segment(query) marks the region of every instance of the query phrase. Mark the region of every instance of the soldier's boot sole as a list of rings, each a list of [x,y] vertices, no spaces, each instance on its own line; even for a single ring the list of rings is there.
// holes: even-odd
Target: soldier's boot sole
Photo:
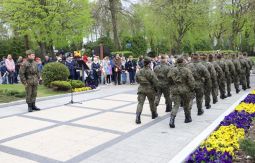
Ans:
[[[233,95],[230,93],[229,92],[227,96],[230,97]]]
[[[206,106],[206,109],[210,109],[211,107],[210,103],[209,105]]]

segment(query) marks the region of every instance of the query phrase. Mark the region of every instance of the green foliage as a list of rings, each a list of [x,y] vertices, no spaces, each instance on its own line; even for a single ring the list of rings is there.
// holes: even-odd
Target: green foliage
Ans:
[[[1,19],[7,22],[15,32],[15,34],[22,35],[20,36],[28,35],[30,39],[34,42],[39,43],[44,43],[49,46],[52,45],[59,47],[70,45],[70,43],[77,43],[81,42],[83,38],[87,33],[89,27],[91,23],[91,12],[88,0],[63,1],[55,0],[14,0],[2,0],[1,5],[1,12],[0,10]]]
[[[50,83],[51,87],[52,88],[55,90],[60,91],[67,91],[71,89],[72,87],[70,83],[71,82],[65,81],[54,81]]]
[[[0,57],[1,59],[4,55],[6,57],[8,54],[12,54],[13,56],[13,58],[18,58],[18,56],[23,56],[24,58],[25,54],[25,50],[26,50],[24,46],[24,39],[20,37],[16,37],[14,38],[10,38],[2,40],[0,40]]]
[[[245,140],[241,140],[240,145],[240,149],[242,149],[245,153],[253,158],[254,161],[255,159],[255,144],[254,140],[250,139],[243,139]]]
[[[123,38],[122,44],[123,50],[128,51],[132,51],[132,52],[136,58],[137,57],[141,55],[144,55],[146,53],[147,47],[147,43],[144,37],[140,36],[136,36],[132,37],[127,37]],[[127,46],[127,44],[129,44],[132,46]]]
[[[232,53],[238,53],[238,51],[228,50],[221,50],[218,52],[222,53],[227,53],[225,54]],[[217,53],[217,51],[196,51],[196,53],[203,53],[212,54]]]
[[[0,92],[2,95],[11,96],[19,98],[24,98],[26,95],[25,91],[12,90],[4,89],[5,90],[0,90]]]
[[[73,81],[69,81],[73,89],[77,88],[81,88],[85,86],[85,85],[82,81],[78,80],[71,80]]]
[[[42,73],[42,77],[44,85],[49,87],[51,83],[51,82],[56,81],[67,81],[68,77],[69,77],[70,73],[67,67],[64,65],[60,63],[50,63],[45,65]]]

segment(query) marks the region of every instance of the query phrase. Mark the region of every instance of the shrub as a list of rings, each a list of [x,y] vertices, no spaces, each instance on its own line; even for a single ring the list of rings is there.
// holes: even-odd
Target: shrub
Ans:
[[[71,80],[73,81],[69,81],[73,89],[77,88],[81,88],[85,86],[83,82],[79,80]]]
[[[70,82],[66,81],[52,81],[54,82],[50,82],[52,83],[50,84],[53,89],[59,91],[67,91],[71,89],[71,85]]]
[[[50,63],[46,65],[45,66],[42,73],[42,77],[44,85],[50,87],[51,82],[56,81],[67,81],[68,77],[69,77],[70,73],[67,67],[64,65],[60,63]]]
[[[12,96],[20,98],[24,98],[26,95],[25,91],[10,90],[6,89],[4,90],[0,90],[0,93],[7,96]]]

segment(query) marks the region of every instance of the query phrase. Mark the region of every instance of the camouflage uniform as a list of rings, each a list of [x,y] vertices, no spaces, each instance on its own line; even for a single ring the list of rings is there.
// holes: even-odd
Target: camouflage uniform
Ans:
[[[240,91],[239,86],[240,80],[241,68],[241,64],[239,60],[239,59],[236,58],[235,54],[232,54],[232,61],[235,67],[236,73],[236,75],[234,79],[234,84],[236,91],[236,93],[239,93]]]
[[[154,71],[159,81],[158,82],[157,94],[155,98],[155,105],[158,106],[160,101],[161,95],[163,94],[165,98],[166,110],[166,112],[170,112],[172,108],[172,102],[170,96],[169,81],[168,83],[167,75],[169,71],[170,67],[167,63],[163,63],[163,61],[161,64],[155,67]]]
[[[194,61],[188,64],[187,63],[187,67],[192,71],[193,76],[195,80],[195,92],[196,100],[198,111],[198,115],[202,115],[204,111],[203,111],[202,107],[204,91],[204,87],[205,85],[211,89],[211,79],[210,74],[206,67],[203,65],[198,61]]]
[[[200,62],[206,67],[210,74],[212,86],[210,91],[210,89],[211,88],[206,85],[204,86],[205,88],[205,105],[209,110],[210,106],[210,95],[212,92],[213,102],[214,103],[218,102],[217,101],[217,93],[218,89],[217,74],[215,69],[212,63],[205,61]]]
[[[250,66],[246,60],[243,56],[240,56],[239,60],[241,65],[240,81],[241,86],[242,84],[242,89],[245,90],[247,89],[247,82],[248,84],[246,77],[247,77],[246,75],[250,68]]]
[[[139,85],[138,90],[138,99],[137,112],[136,110],[137,117],[136,122],[137,124],[141,123],[140,120],[140,116],[142,112],[144,103],[147,96],[149,102],[151,111],[152,113],[152,117],[153,119],[157,117],[158,116],[157,114],[156,107],[154,103],[155,99],[156,89],[158,86],[158,80],[154,72],[151,70],[150,65],[150,58],[146,57],[144,60],[144,62],[145,66],[138,72],[136,76],[136,80]]]
[[[28,111],[32,111],[31,109],[35,110],[39,110],[38,109],[35,105],[37,94],[37,88],[40,76],[39,75],[37,64],[34,60],[27,60],[29,61],[25,61],[21,66],[20,71],[19,73],[21,82],[25,85],[26,95],[26,101],[28,105],[30,110]]]
[[[195,88],[195,81],[191,71],[187,68],[184,66],[183,62],[181,63],[177,63],[177,67],[171,68],[167,76],[169,80],[170,85],[171,95],[172,95],[174,104],[172,112],[171,111],[170,127],[173,128],[175,127],[174,122],[175,118],[181,103],[181,101],[183,102],[183,106],[185,114],[185,123],[188,123],[192,121],[191,116],[191,108],[192,98],[193,92]],[[178,62],[179,58],[177,61]]]
[[[227,89],[228,95],[231,91],[231,80],[229,70],[227,63],[220,58],[218,58],[217,62],[218,64],[221,68],[223,72],[224,76],[225,82],[227,85]],[[222,97],[222,99],[226,98],[225,94],[224,93],[224,97],[222,93],[221,99]]]
[[[245,57],[247,64],[248,62],[249,68],[250,69],[247,69],[246,73],[247,87],[247,88],[251,88],[250,85],[250,71],[251,71],[254,64],[254,63],[251,59],[247,57],[246,59]]]
[[[232,61],[233,60],[227,59],[225,59],[225,61],[228,67],[229,71],[229,79],[230,77],[229,82],[230,82],[228,86],[229,87],[231,87],[231,83],[235,83],[235,86],[238,85],[237,80],[237,78],[235,66]],[[231,92],[230,94],[231,88],[228,88],[228,96],[231,96]],[[238,89],[237,87],[237,89],[236,92]]]

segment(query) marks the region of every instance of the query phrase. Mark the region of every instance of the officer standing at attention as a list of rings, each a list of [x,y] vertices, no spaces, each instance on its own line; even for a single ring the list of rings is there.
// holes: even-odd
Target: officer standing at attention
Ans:
[[[151,63],[151,58],[147,57],[145,57],[144,62],[144,68],[143,68],[139,71],[138,72],[136,76],[136,80],[139,85],[138,90],[138,102],[136,114],[136,123],[139,124],[141,123],[141,119],[140,118],[143,108],[144,103],[147,96],[150,105],[150,109],[152,113],[152,119],[154,119],[158,116],[155,104],[154,104],[156,92],[156,90],[158,86],[158,80],[155,74],[151,69],[150,67]]]
[[[35,59],[35,55],[33,51],[32,50],[28,50],[26,51],[27,59],[21,66],[20,71],[20,78],[22,83],[25,87],[26,93],[26,101],[28,105],[28,112],[32,112],[33,110],[38,111],[41,109],[37,108],[35,104],[37,95],[37,88],[40,76],[38,71],[37,64],[34,60]]]
[[[166,108],[166,112],[170,112],[172,109],[172,102],[170,96],[169,81],[168,83],[167,75],[169,71],[170,67],[171,68],[168,64],[166,55],[162,55],[161,57],[161,61],[160,65],[157,65],[154,69],[154,71],[159,81],[159,86],[157,90],[156,99],[155,97],[155,102],[156,108],[159,104],[160,100],[162,94],[163,94],[165,98]]]

